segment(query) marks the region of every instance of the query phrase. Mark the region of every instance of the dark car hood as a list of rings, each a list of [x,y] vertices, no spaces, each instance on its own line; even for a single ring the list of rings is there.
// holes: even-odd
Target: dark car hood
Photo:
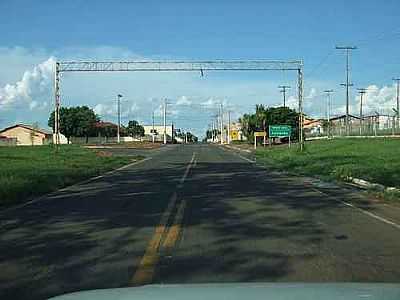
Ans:
[[[254,300],[264,299],[273,300],[290,300],[294,299],[299,300],[341,300],[354,299],[373,300],[377,299],[382,300],[400,300],[400,284],[370,283],[258,283],[227,283],[225,284],[178,284],[156,285],[149,285],[138,287],[125,288],[105,289],[77,292],[56,297],[50,299],[57,300],[147,300],[198,300],[202,299],[206,300],[237,300],[235,299]]]

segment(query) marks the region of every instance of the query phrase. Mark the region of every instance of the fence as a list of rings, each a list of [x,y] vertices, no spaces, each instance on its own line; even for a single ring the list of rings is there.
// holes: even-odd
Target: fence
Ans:
[[[366,120],[354,120],[350,121],[347,130],[345,122],[331,122],[329,125],[327,121],[322,125],[304,129],[306,138],[325,137],[343,137],[347,136],[358,137],[370,137],[389,136],[400,137],[400,127],[396,124],[396,120],[392,117],[388,118],[384,118],[377,116],[377,117],[365,119]]]

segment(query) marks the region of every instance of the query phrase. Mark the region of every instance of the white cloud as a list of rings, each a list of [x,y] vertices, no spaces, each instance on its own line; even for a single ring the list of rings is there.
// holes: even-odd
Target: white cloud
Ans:
[[[373,114],[377,112],[381,114],[393,114],[392,108],[396,108],[396,86],[385,86],[381,88],[375,85],[371,85],[367,87],[367,91],[363,98],[363,108],[364,114]],[[359,111],[360,103],[360,97],[356,95],[356,103],[353,107],[352,111],[354,112]]]
[[[106,104],[98,103],[100,104],[96,104],[93,109],[96,114],[100,116],[115,115],[116,111],[115,107],[110,105],[111,104]]]
[[[176,104],[177,105],[188,105],[192,104],[192,101],[186,96],[181,96],[177,99]]]
[[[0,88],[0,110],[9,108],[16,104],[26,104],[31,110],[38,106],[38,98],[48,98],[52,85],[53,71],[55,60],[52,56],[50,58],[36,66],[31,70],[25,71],[21,79],[13,84],[6,84],[4,87]]]
[[[207,108],[215,108],[215,109],[219,108],[221,103],[224,105],[222,106],[227,106],[228,104],[228,100],[226,99],[222,99],[214,97],[210,97],[205,101],[201,102],[200,104]]]

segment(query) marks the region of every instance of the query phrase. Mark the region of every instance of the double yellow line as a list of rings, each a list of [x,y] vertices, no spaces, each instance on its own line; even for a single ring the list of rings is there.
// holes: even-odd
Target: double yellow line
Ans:
[[[167,208],[163,213],[160,222],[157,226],[153,235],[139,264],[139,265],[130,282],[131,286],[143,285],[144,284],[151,283],[155,274],[155,270],[159,260],[160,256],[159,254],[160,246],[167,250],[171,250],[175,245],[179,237],[182,227],[182,222],[187,201],[183,200],[180,203],[172,225],[168,229],[168,221],[177,201],[177,193],[175,190],[169,201]],[[193,153],[192,158],[186,169],[184,174],[179,183],[178,187],[182,187],[185,180],[189,173],[190,169],[195,163],[195,153]]]

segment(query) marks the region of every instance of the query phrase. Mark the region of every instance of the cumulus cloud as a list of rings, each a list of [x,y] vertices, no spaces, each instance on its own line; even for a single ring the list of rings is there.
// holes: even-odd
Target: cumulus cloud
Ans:
[[[6,84],[4,87],[0,88],[0,110],[10,108],[19,104],[25,104],[32,110],[36,108],[41,108],[45,107],[43,99],[47,99],[50,95],[53,78],[53,70],[55,62],[55,58],[52,57],[34,67],[32,70],[25,71],[21,79],[13,84]],[[38,102],[42,100],[42,104]]]
[[[213,97],[209,97],[206,101],[201,102],[201,106],[202,105],[207,108],[218,108],[221,103],[225,106],[229,103],[228,102],[226,99],[221,99]]]
[[[177,105],[181,105],[183,106],[192,104],[192,101],[186,96],[181,96],[177,99],[176,104]]]
[[[95,105],[93,109],[96,114],[102,117],[107,117],[105,118],[111,117],[113,118],[117,116],[117,104],[108,102],[109,103],[99,103]],[[140,110],[140,109],[139,105],[135,103],[130,103],[132,104],[122,102],[121,105],[121,117],[125,118],[130,116],[134,113]]]
[[[381,88],[375,85],[371,85],[367,87],[367,91],[363,98],[363,109],[366,114],[371,114],[375,112],[379,112],[381,114],[393,114],[393,108],[396,108],[396,86],[384,86]],[[353,111],[358,111],[360,106],[360,97],[357,95],[356,100],[357,104],[353,106]]]
[[[96,114],[101,116],[108,115],[114,115],[116,111],[116,109],[109,104],[105,104],[99,103],[100,104],[96,104],[93,109]]]

